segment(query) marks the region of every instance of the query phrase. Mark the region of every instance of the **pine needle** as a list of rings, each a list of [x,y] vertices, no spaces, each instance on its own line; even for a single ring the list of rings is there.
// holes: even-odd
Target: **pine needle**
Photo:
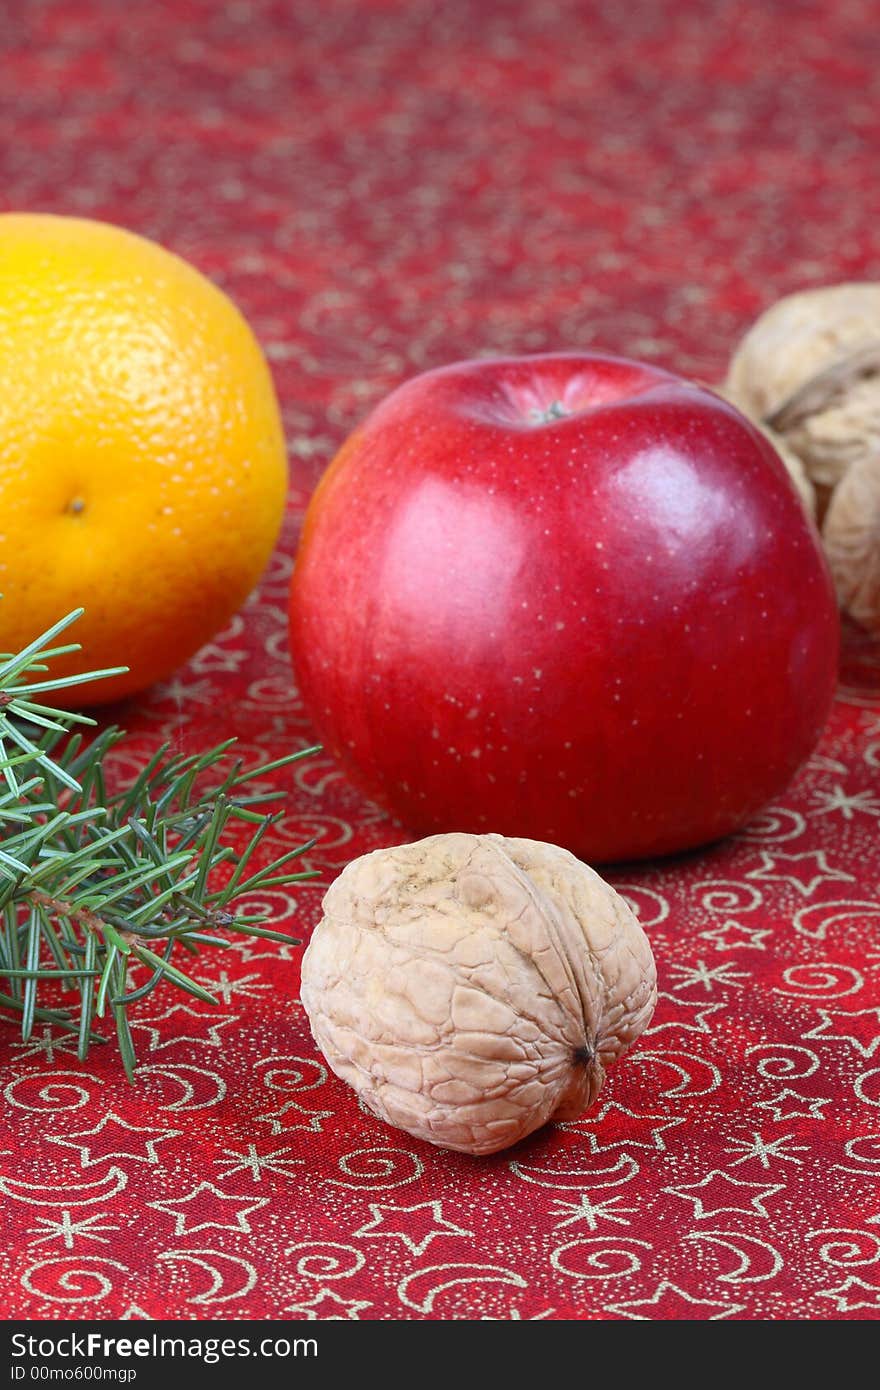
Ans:
[[[86,738],[77,729],[95,721],[33,700],[34,695],[121,673],[124,668],[57,678],[46,675],[53,657],[78,650],[76,644],[51,645],[82,613],[77,609],[18,653],[0,657],[0,984],[0,1012],[17,1019],[26,1043],[37,1020],[76,1035],[79,1059],[87,1059],[91,1044],[105,1040],[94,1025],[111,1013],[121,1062],[128,1079],[134,1079],[137,1061],[129,1018],[130,1009],[158,988],[173,988],[209,1004],[218,1002],[205,987],[169,959],[176,943],[197,963],[202,949],[227,947],[230,941],[216,932],[294,944],[297,940],[236,909],[249,892],[311,879],[314,871],[288,867],[312,846],[312,841],[263,863],[266,837],[281,816],[269,808],[284,792],[261,784],[317,750],[311,746],[251,769],[229,758],[235,739],[186,757],[162,746],[126,788],[108,793],[104,761],[124,735],[112,727]],[[132,961],[149,969],[148,979],[133,988],[128,978]],[[61,988],[74,991],[74,1008],[51,1006]]]

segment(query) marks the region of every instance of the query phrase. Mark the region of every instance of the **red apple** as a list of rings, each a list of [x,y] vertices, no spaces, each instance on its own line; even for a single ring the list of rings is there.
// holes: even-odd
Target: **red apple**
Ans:
[[[292,584],[290,634],[298,684],[320,736],[364,790],[416,831],[490,831],[554,841],[595,862],[656,855],[695,846],[731,832],[784,788],[819,737],[832,699],[837,667],[839,617],[818,538],[773,448],[735,409],[710,392],[655,367],[603,355],[557,354],[460,363],[416,377],[389,395],[349,439],[321,481],[309,508]]]

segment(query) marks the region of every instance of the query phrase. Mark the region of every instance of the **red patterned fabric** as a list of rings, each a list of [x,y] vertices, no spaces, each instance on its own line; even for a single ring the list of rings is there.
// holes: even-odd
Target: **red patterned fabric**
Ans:
[[[236,733],[246,756],[270,758],[310,738],[288,667],[283,607],[298,523],[313,480],[359,415],[406,374],[465,355],[602,346],[717,380],[735,338],[760,308],[797,286],[877,275],[878,34],[871,0],[599,4],[599,0],[296,0],[169,0],[144,6],[47,0],[9,6],[4,16],[6,107],[0,153],[3,204],[106,217],[161,239],[232,291],[266,345],[282,396],[293,467],[289,524],[262,588],[226,632],[166,685],[115,713],[131,730],[116,771],[131,773],[164,738],[187,750]],[[0,1290],[6,1315],[89,1318],[875,1318],[880,1312],[880,653],[864,639],[851,639],[843,687],[823,744],[785,797],[733,840],[679,860],[612,873],[652,935],[663,992],[651,1033],[611,1078],[596,1112],[480,1162],[428,1148],[372,1120],[316,1055],[297,996],[299,950],[252,942],[204,960],[202,974],[223,1001],[216,1011],[169,992],[153,996],[134,1021],[145,1067],[131,1089],[109,1047],[82,1067],[66,1041],[40,1026],[28,1046],[0,1028],[4,1226]],[[276,845],[321,836],[313,861],[330,878],[351,856],[405,837],[321,756],[299,767]],[[319,884],[265,898],[280,926],[307,936],[323,891]]]

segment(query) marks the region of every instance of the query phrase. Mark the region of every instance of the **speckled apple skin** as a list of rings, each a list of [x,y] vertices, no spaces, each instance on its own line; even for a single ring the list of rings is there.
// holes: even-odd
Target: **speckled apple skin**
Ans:
[[[819,739],[837,680],[838,620],[831,580],[817,535],[780,460],[761,433],[722,398],[653,367],[610,357],[564,354],[461,363],[414,378],[386,399],[344,445],[309,506],[291,589],[290,634],[299,690],[322,739],[364,789],[415,830],[495,831],[561,843],[592,863],[656,855],[711,841],[737,828],[783,789]]]

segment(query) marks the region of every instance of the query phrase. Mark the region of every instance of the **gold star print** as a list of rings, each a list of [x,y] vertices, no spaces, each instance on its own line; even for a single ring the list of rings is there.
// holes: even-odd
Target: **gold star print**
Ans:
[[[724,1212],[731,1212],[770,1219],[764,1203],[777,1193],[784,1190],[785,1184],[758,1184],[733,1178],[721,1170],[713,1170],[698,1182],[667,1187],[663,1191],[693,1204],[695,1220],[702,1220]]]
[[[209,1182],[202,1182],[190,1192],[179,1198],[151,1202],[146,1205],[174,1217],[176,1237],[211,1228],[252,1233],[248,1217],[268,1204],[269,1198],[249,1199],[245,1197],[226,1194]]]
[[[802,1096],[791,1088],[783,1088],[778,1094],[768,1100],[756,1102],[757,1107],[768,1110],[773,1121],[777,1123],[795,1118],[806,1118],[822,1121],[825,1117],[820,1108],[831,1103],[831,1098],[823,1098]]]
[[[615,1148],[640,1148],[666,1152],[667,1146],[663,1138],[665,1132],[685,1122],[683,1117],[672,1117],[634,1112],[619,1102],[611,1100],[603,1104],[598,1114],[582,1117],[574,1121],[562,1122],[558,1127],[582,1134],[588,1139],[591,1154],[601,1154]]]
[[[322,1132],[323,1121],[333,1115],[333,1110],[311,1110],[290,1099],[274,1110],[265,1112],[254,1117],[255,1123],[266,1123],[270,1125],[269,1135],[276,1136],[287,1130],[301,1130],[318,1133]],[[295,1122],[285,1119],[292,1111],[304,1117],[302,1122]]]
[[[818,1009],[820,1021],[812,1030],[801,1035],[804,1040],[819,1040],[825,1042],[838,1042],[851,1045],[854,1050],[866,1059],[871,1058],[880,1046],[880,1006],[855,1011]]]
[[[354,1232],[354,1237],[400,1239],[413,1254],[420,1256],[434,1239],[444,1237],[473,1237],[474,1233],[457,1225],[442,1215],[442,1201],[434,1200],[407,1207],[369,1203],[372,1219]],[[421,1212],[430,1213],[418,1221],[422,1228],[422,1236],[414,1239],[412,1231],[395,1228],[394,1217],[409,1217]],[[397,1224],[411,1227],[416,1223],[406,1221]]]
[[[181,1134],[181,1130],[132,1125],[111,1111],[93,1129],[71,1133],[69,1137],[59,1136],[47,1136],[49,1142],[79,1151],[81,1168],[85,1168],[115,1159],[125,1159],[152,1164],[160,1163],[156,1145]]]
[[[373,1305],[369,1301],[349,1300],[326,1288],[322,1288],[312,1299],[297,1304],[289,1305],[286,1311],[299,1315],[305,1320],[360,1320],[359,1312]]]
[[[725,1002],[705,1003],[699,1000],[686,1001],[672,994],[660,992],[658,996],[658,1011],[662,1016],[659,1021],[653,1021],[650,1026],[648,1032],[653,1039],[659,1032],[677,1030],[706,1034],[710,1034],[713,1030],[707,1021],[713,1014],[726,1008]]]
[[[829,1289],[818,1292],[817,1297],[834,1299],[838,1312],[847,1312],[859,1309],[880,1310],[880,1285],[871,1283],[851,1274],[841,1284]]]
[[[772,928],[758,928],[743,924],[729,918],[716,928],[700,933],[701,938],[711,942],[716,951],[750,950],[766,951],[767,947],[764,943],[764,939],[772,934]]]
[[[212,1010],[211,1014],[195,1010],[184,1004],[177,1004],[155,1019],[156,1027],[147,1021],[131,1023],[132,1029],[139,1029],[149,1033],[150,1039],[148,1046],[150,1051],[154,1052],[186,1042],[219,1049],[224,1046],[224,1039],[220,1037],[219,1030],[237,1020],[238,1015],[221,1015]],[[185,1026],[187,1032],[174,1033],[174,1024]],[[172,1027],[167,1026],[172,1020]]]
[[[723,1320],[744,1309],[746,1305],[693,1296],[667,1280],[662,1280],[651,1297],[623,1301],[605,1306],[604,1312],[617,1313],[630,1320],[665,1320],[669,1319],[692,1320],[699,1315],[693,1310],[701,1310],[703,1320]],[[712,1308],[719,1310],[711,1313],[704,1311]]]
[[[825,851],[812,851],[795,854],[761,851],[760,856],[762,864],[746,873],[745,877],[751,880],[776,881],[791,884],[803,897],[809,897],[821,884],[832,881],[855,882],[855,875],[833,868],[828,864]]]

